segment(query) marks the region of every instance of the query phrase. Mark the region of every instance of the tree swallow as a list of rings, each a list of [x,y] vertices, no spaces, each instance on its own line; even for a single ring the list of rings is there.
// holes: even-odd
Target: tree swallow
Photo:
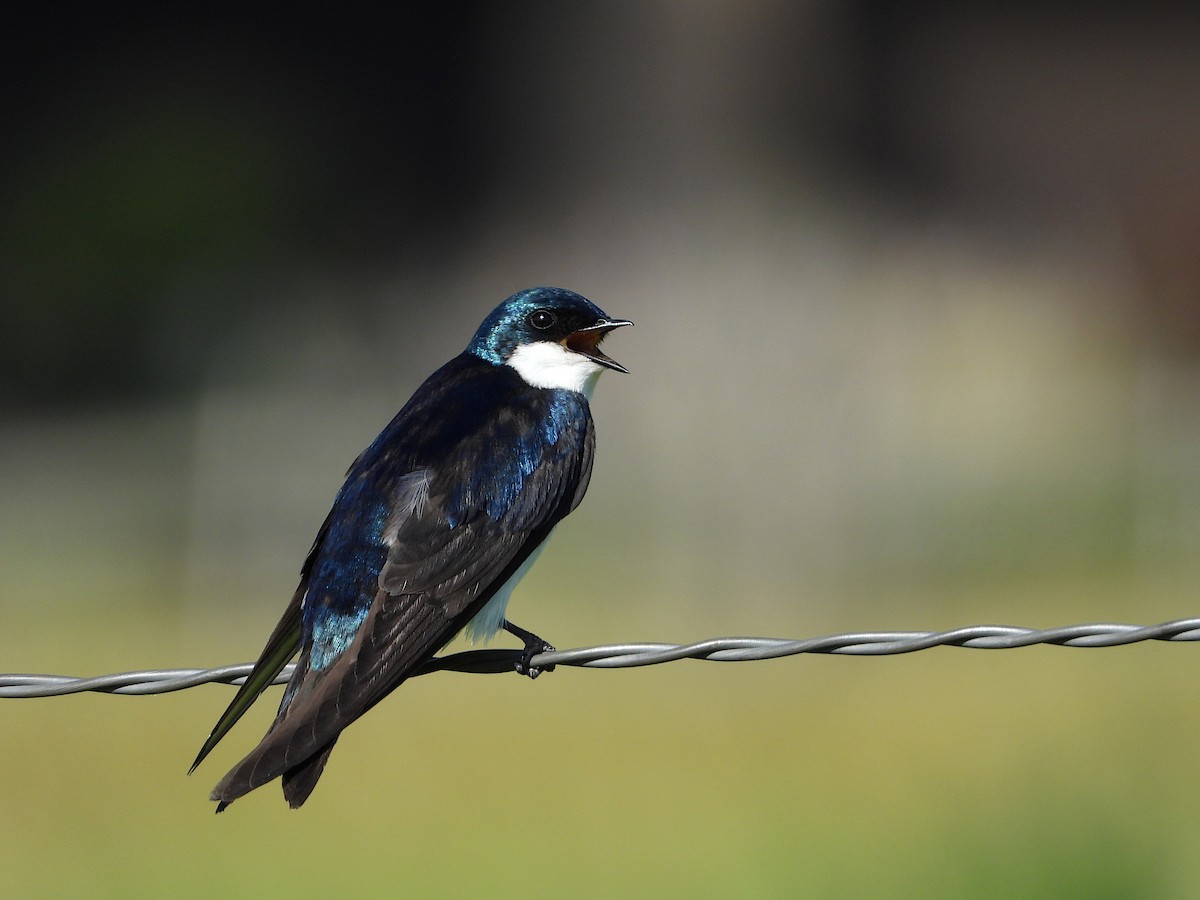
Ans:
[[[511,295],[485,318],[464,352],[429,377],[385,429],[353,463],[303,565],[299,585],[251,672],[198,754],[193,771],[295,654],[300,654],[277,715],[261,742],[210,793],[218,812],[243,795],[281,776],[284,798],[296,809],[308,799],[342,730],[400,685],[464,628],[473,640],[488,639],[502,628],[525,641],[517,670],[536,678],[530,659],[551,646],[505,618],[511,591],[534,562],[557,523],[580,503],[590,479],[595,439],[588,400],[603,370],[628,371],[598,347],[608,332],[632,322],[609,317],[584,297],[564,289],[539,287]]]

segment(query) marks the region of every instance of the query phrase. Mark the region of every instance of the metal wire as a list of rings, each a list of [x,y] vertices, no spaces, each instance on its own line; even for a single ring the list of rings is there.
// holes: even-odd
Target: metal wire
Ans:
[[[1081,624],[1041,630],[1009,626],[979,625],[938,632],[882,632],[848,633],[801,640],[754,637],[715,638],[685,645],[661,643],[625,643],[545,652],[532,657],[531,664],[544,670],[560,665],[596,668],[618,668],[650,665],[688,658],[724,662],[761,660],[808,653],[872,656],[901,654],[942,646],[982,649],[1009,649],[1039,644],[1075,647],[1110,647],[1144,641],[1200,641],[1200,618],[1186,618],[1148,626],[1109,623]],[[208,669],[180,669],[136,671],[86,678],[38,674],[0,674],[0,698],[31,698],[91,692],[143,695],[171,692],[209,683],[240,684],[253,668],[251,662]],[[442,670],[482,673],[511,672],[522,651],[497,649],[468,651],[430,660],[416,675]],[[289,679],[294,665],[287,665],[273,683],[282,684]]]

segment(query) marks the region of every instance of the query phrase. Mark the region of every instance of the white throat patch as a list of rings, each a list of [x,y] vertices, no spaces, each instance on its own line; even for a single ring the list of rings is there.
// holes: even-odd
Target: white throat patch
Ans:
[[[514,368],[530,386],[539,388],[572,390],[583,394],[590,399],[599,375],[604,371],[604,367],[583,355],[570,350],[557,342],[541,341],[517,346],[505,364]]]

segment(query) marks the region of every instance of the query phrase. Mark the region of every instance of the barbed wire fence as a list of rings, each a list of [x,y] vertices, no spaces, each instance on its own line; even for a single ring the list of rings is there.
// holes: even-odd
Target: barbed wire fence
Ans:
[[[690,659],[720,662],[758,661],[802,654],[832,654],[858,656],[881,656],[903,654],[944,646],[974,649],[1012,649],[1040,644],[1082,648],[1112,647],[1147,641],[1200,642],[1200,618],[1187,618],[1146,626],[1112,623],[1070,625],[1042,630],[1010,626],[974,625],[941,632],[895,631],[848,633],[798,640],[756,637],[719,637],[688,644],[650,643],[623,643],[544,652],[533,657],[530,664],[544,670],[557,666],[597,668],[629,668]],[[210,683],[237,685],[252,671],[252,662],[205,669],[175,669],[134,671],[86,678],[43,674],[0,674],[0,698],[35,698],[90,692],[138,695],[167,693]],[[512,671],[523,651],[494,649],[465,651],[429,660],[414,676],[441,670],[488,674]],[[288,664],[272,683],[281,684],[289,679],[295,664]]]

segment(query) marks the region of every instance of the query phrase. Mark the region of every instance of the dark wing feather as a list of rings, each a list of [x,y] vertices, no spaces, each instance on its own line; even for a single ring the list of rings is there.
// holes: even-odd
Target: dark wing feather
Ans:
[[[463,378],[463,404],[486,394],[485,409],[502,411],[446,443],[437,461],[404,454],[404,431],[431,427],[421,412],[428,403],[421,390],[353,467],[347,485],[359,493],[382,469],[394,485],[423,472],[429,478],[425,501],[405,506],[398,522],[390,517],[385,528],[387,553],[376,582],[378,588],[348,647],[321,668],[313,664],[307,617],[298,668],[289,684],[279,714],[260,744],[215,787],[212,796],[222,807],[257,787],[283,775],[285,795],[294,807],[304,802],[316,783],[341,730],[381,700],[460,631],[581,499],[591,472],[594,434],[585,400],[565,392],[538,392],[538,402],[524,410],[496,394],[507,378],[508,389],[528,390],[515,373],[485,364],[487,380],[471,385],[470,371]],[[533,447],[514,442],[521,433],[545,436]],[[353,614],[345,596],[330,596],[332,602],[341,604],[339,615]],[[512,470],[522,465],[519,492],[510,490]],[[544,420],[556,423],[552,436],[538,424]],[[339,540],[334,534],[325,543],[330,547]],[[495,480],[478,479],[481,470]]]
[[[480,587],[494,583],[510,569],[514,571],[533,548],[523,549],[531,535],[498,533],[493,523],[486,519],[462,527],[461,531],[477,533],[469,545],[461,539],[444,544],[441,551],[473,562],[459,573],[447,572],[445,563],[435,556],[432,567],[442,571],[440,586],[448,591],[393,594],[380,590],[351,646],[324,670],[311,669],[302,659],[299,680],[288,686],[292,698],[256,749],[215,787],[211,797],[225,804],[263,784],[297,769],[304,770],[308,761],[317,754],[326,755],[340,732],[395,688],[419,665],[452,639],[490,595]]]

